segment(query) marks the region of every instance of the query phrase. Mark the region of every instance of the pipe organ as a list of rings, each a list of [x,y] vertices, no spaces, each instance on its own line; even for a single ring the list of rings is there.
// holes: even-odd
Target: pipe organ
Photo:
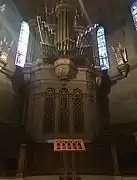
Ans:
[[[35,20],[31,20],[30,29],[33,33],[29,33],[34,37],[34,41],[29,40],[30,48],[32,47],[32,51],[28,51],[33,55],[32,62],[27,61],[24,68],[24,76],[30,93],[29,95],[28,116],[27,124],[26,126],[28,131],[34,139],[40,140],[51,139],[58,136],[65,138],[67,133],[73,137],[77,137],[78,133],[85,139],[93,139],[98,132],[102,124],[98,124],[96,92],[97,93],[96,87],[100,85],[101,78],[102,74],[99,67],[97,67],[99,64],[97,60],[98,58],[96,33],[98,25],[87,26],[85,17],[78,7],[75,9],[76,1],[72,0],[56,0],[55,7],[47,5],[44,9],[40,11]]]
[[[94,33],[94,26],[87,27],[85,21],[86,23],[86,20],[82,12],[77,8],[73,8],[74,1],[70,0],[57,0],[56,3],[55,7],[50,8],[46,6],[41,13],[39,13],[36,19],[37,29],[38,34],[39,38],[39,43],[38,43],[41,50],[41,57],[40,58],[47,60],[51,59],[53,60],[57,59],[61,57],[65,57],[73,59],[74,61],[78,59],[80,64],[80,60],[86,64],[88,63],[89,64],[93,66],[98,64],[96,61],[98,55],[94,53],[97,48],[97,43],[95,43],[96,35],[96,33]]]

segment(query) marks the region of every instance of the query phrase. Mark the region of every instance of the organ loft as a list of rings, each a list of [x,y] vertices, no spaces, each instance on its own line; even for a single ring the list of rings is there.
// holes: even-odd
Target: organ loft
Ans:
[[[30,21],[30,31],[32,31],[32,35],[29,40],[28,54],[28,58],[24,68],[24,76],[27,83],[28,103],[26,106],[25,115],[27,116],[26,123],[26,129],[30,137],[37,143],[49,143],[46,145],[51,147],[55,139],[59,139],[57,145],[59,149],[66,145],[59,145],[64,138],[64,144],[68,140],[73,140],[75,139],[82,143],[81,146],[86,143],[89,147],[93,140],[98,137],[105,127],[109,124],[108,100],[107,96],[109,92],[109,78],[107,72],[107,70],[101,71],[99,59],[97,51],[97,43],[96,32],[99,25],[97,24],[87,27],[84,15],[80,8],[75,8],[75,1],[63,0],[61,1],[56,1],[55,6],[50,10],[47,3],[45,11],[41,11],[36,18]],[[62,149],[61,152],[54,155],[58,158],[59,163],[56,167],[60,173],[64,173],[60,178],[65,178],[67,176],[76,176],[77,172],[75,165],[76,156],[80,157],[79,152],[62,152]],[[104,89],[104,92],[101,96],[100,89],[103,77],[108,88]],[[100,102],[105,104],[105,108],[102,110]],[[103,115],[103,111],[104,111],[107,112],[104,117],[104,123],[102,119]],[[70,146],[68,150],[75,148]]]
[[[74,1],[57,1],[53,11],[48,14],[48,7],[43,15],[38,15],[36,19],[30,20],[30,28],[33,32],[32,37],[29,41],[30,46],[28,58],[24,68],[24,75],[27,80],[27,86],[29,90],[29,96],[28,94],[29,103],[27,107],[26,113],[28,117],[26,123],[27,130],[31,137],[37,141],[43,141],[56,138],[56,137],[65,138],[80,138],[84,138],[85,140],[92,141],[99,132],[104,123],[99,120],[99,103],[97,99],[97,86],[100,87],[102,73],[99,67],[99,63],[96,52],[97,47],[95,36],[94,27],[86,28],[85,20],[83,13],[77,11],[73,6]],[[38,57],[37,51],[39,51],[36,46],[39,46],[40,52]],[[104,98],[107,98],[107,92],[106,94]],[[107,123],[108,119],[105,120]]]
[[[112,63],[108,55],[107,44],[105,35],[103,26],[100,24],[91,24],[84,7],[79,1],[69,0],[55,0],[54,2],[44,1],[42,5],[35,8],[35,15],[27,20],[29,28],[26,28],[25,33],[29,32],[28,39],[28,44],[26,49],[27,35],[24,35],[24,45],[20,45],[27,53],[26,57],[20,47],[16,48],[16,35],[12,27],[10,29],[13,33],[9,39],[7,33],[0,43],[0,72],[2,75],[1,84],[7,83],[9,97],[6,99],[0,96],[7,109],[7,113],[2,111],[3,119],[0,126],[3,136],[0,140],[4,145],[0,151],[0,177],[11,177],[25,179],[29,178],[33,180],[41,178],[50,179],[60,179],[60,180],[97,178],[108,179],[123,177],[127,174],[130,176],[136,176],[137,164],[136,162],[133,167],[128,167],[130,154],[136,154],[136,143],[135,139],[136,135],[136,123],[124,124],[111,124],[112,116],[110,110],[110,99],[111,89],[119,83],[129,82],[128,78],[133,74],[135,67],[132,67],[131,54],[125,46],[121,44],[121,40],[117,40],[116,45],[109,45],[116,72],[115,76],[109,69]],[[1,27],[6,26],[9,18],[5,19],[6,3],[0,9],[0,15],[2,20]],[[17,48],[17,52],[15,60],[14,70],[9,71],[9,60],[12,53]],[[19,41],[23,43],[23,35],[22,35]],[[114,99],[120,99],[119,95]],[[4,27],[3,33],[7,32]],[[5,92],[3,86],[1,91]],[[2,140],[5,135],[6,140]]]

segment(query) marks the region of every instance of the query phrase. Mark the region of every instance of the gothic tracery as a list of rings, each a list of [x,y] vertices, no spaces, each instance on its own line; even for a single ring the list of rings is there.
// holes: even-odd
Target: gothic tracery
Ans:
[[[80,89],[75,89],[73,92],[72,97],[73,109],[72,107],[73,111],[73,119],[74,125],[73,123],[74,130],[76,133],[80,133],[83,132],[84,128],[84,121],[83,106],[83,97],[82,93]]]
[[[59,110],[58,125],[58,131],[61,133],[65,133],[69,132],[69,91],[67,89],[63,88],[61,90],[60,88],[59,95]]]
[[[45,102],[44,113],[44,117],[43,132],[46,133],[52,133],[54,131],[55,123],[55,90],[53,88],[49,88],[46,90],[45,97]]]

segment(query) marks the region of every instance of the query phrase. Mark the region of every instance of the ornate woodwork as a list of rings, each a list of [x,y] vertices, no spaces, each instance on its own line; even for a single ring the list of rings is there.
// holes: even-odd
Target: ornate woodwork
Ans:
[[[58,132],[61,133],[68,133],[69,131],[69,91],[67,89],[63,88],[61,90],[60,88],[59,95],[59,109],[58,124]]]
[[[83,104],[83,97],[82,93],[80,89],[75,89],[72,94],[72,100],[73,106],[72,104],[73,114],[73,128],[74,132],[78,133],[82,133],[84,130],[84,119]]]
[[[55,122],[55,90],[52,88],[48,88],[46,91],[45,96],[45,100],[44,115],[43,130],[44,135],[46,133],[52,133],[54,132]]]

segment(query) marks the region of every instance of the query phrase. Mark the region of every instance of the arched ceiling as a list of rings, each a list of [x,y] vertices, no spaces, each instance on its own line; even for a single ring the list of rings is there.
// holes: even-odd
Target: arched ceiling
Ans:
[[[132,0],[83,0],[85,7],[90,17],[91,21],[91,22],[96,23],[103,24],[112,28],[114,28],[122,23],[124,23],[125,19],[127,19],[130,11],[130,6],[132,2]],[[22,15],[25,19],[32,18],[36,16],[38,7],[44,6],[45,2],[46,1],[51,4],[55,4],[55,0],[13,0],[15,3],[18,9]],[[74,3],[78,1],[76,0],[74,0]]]

